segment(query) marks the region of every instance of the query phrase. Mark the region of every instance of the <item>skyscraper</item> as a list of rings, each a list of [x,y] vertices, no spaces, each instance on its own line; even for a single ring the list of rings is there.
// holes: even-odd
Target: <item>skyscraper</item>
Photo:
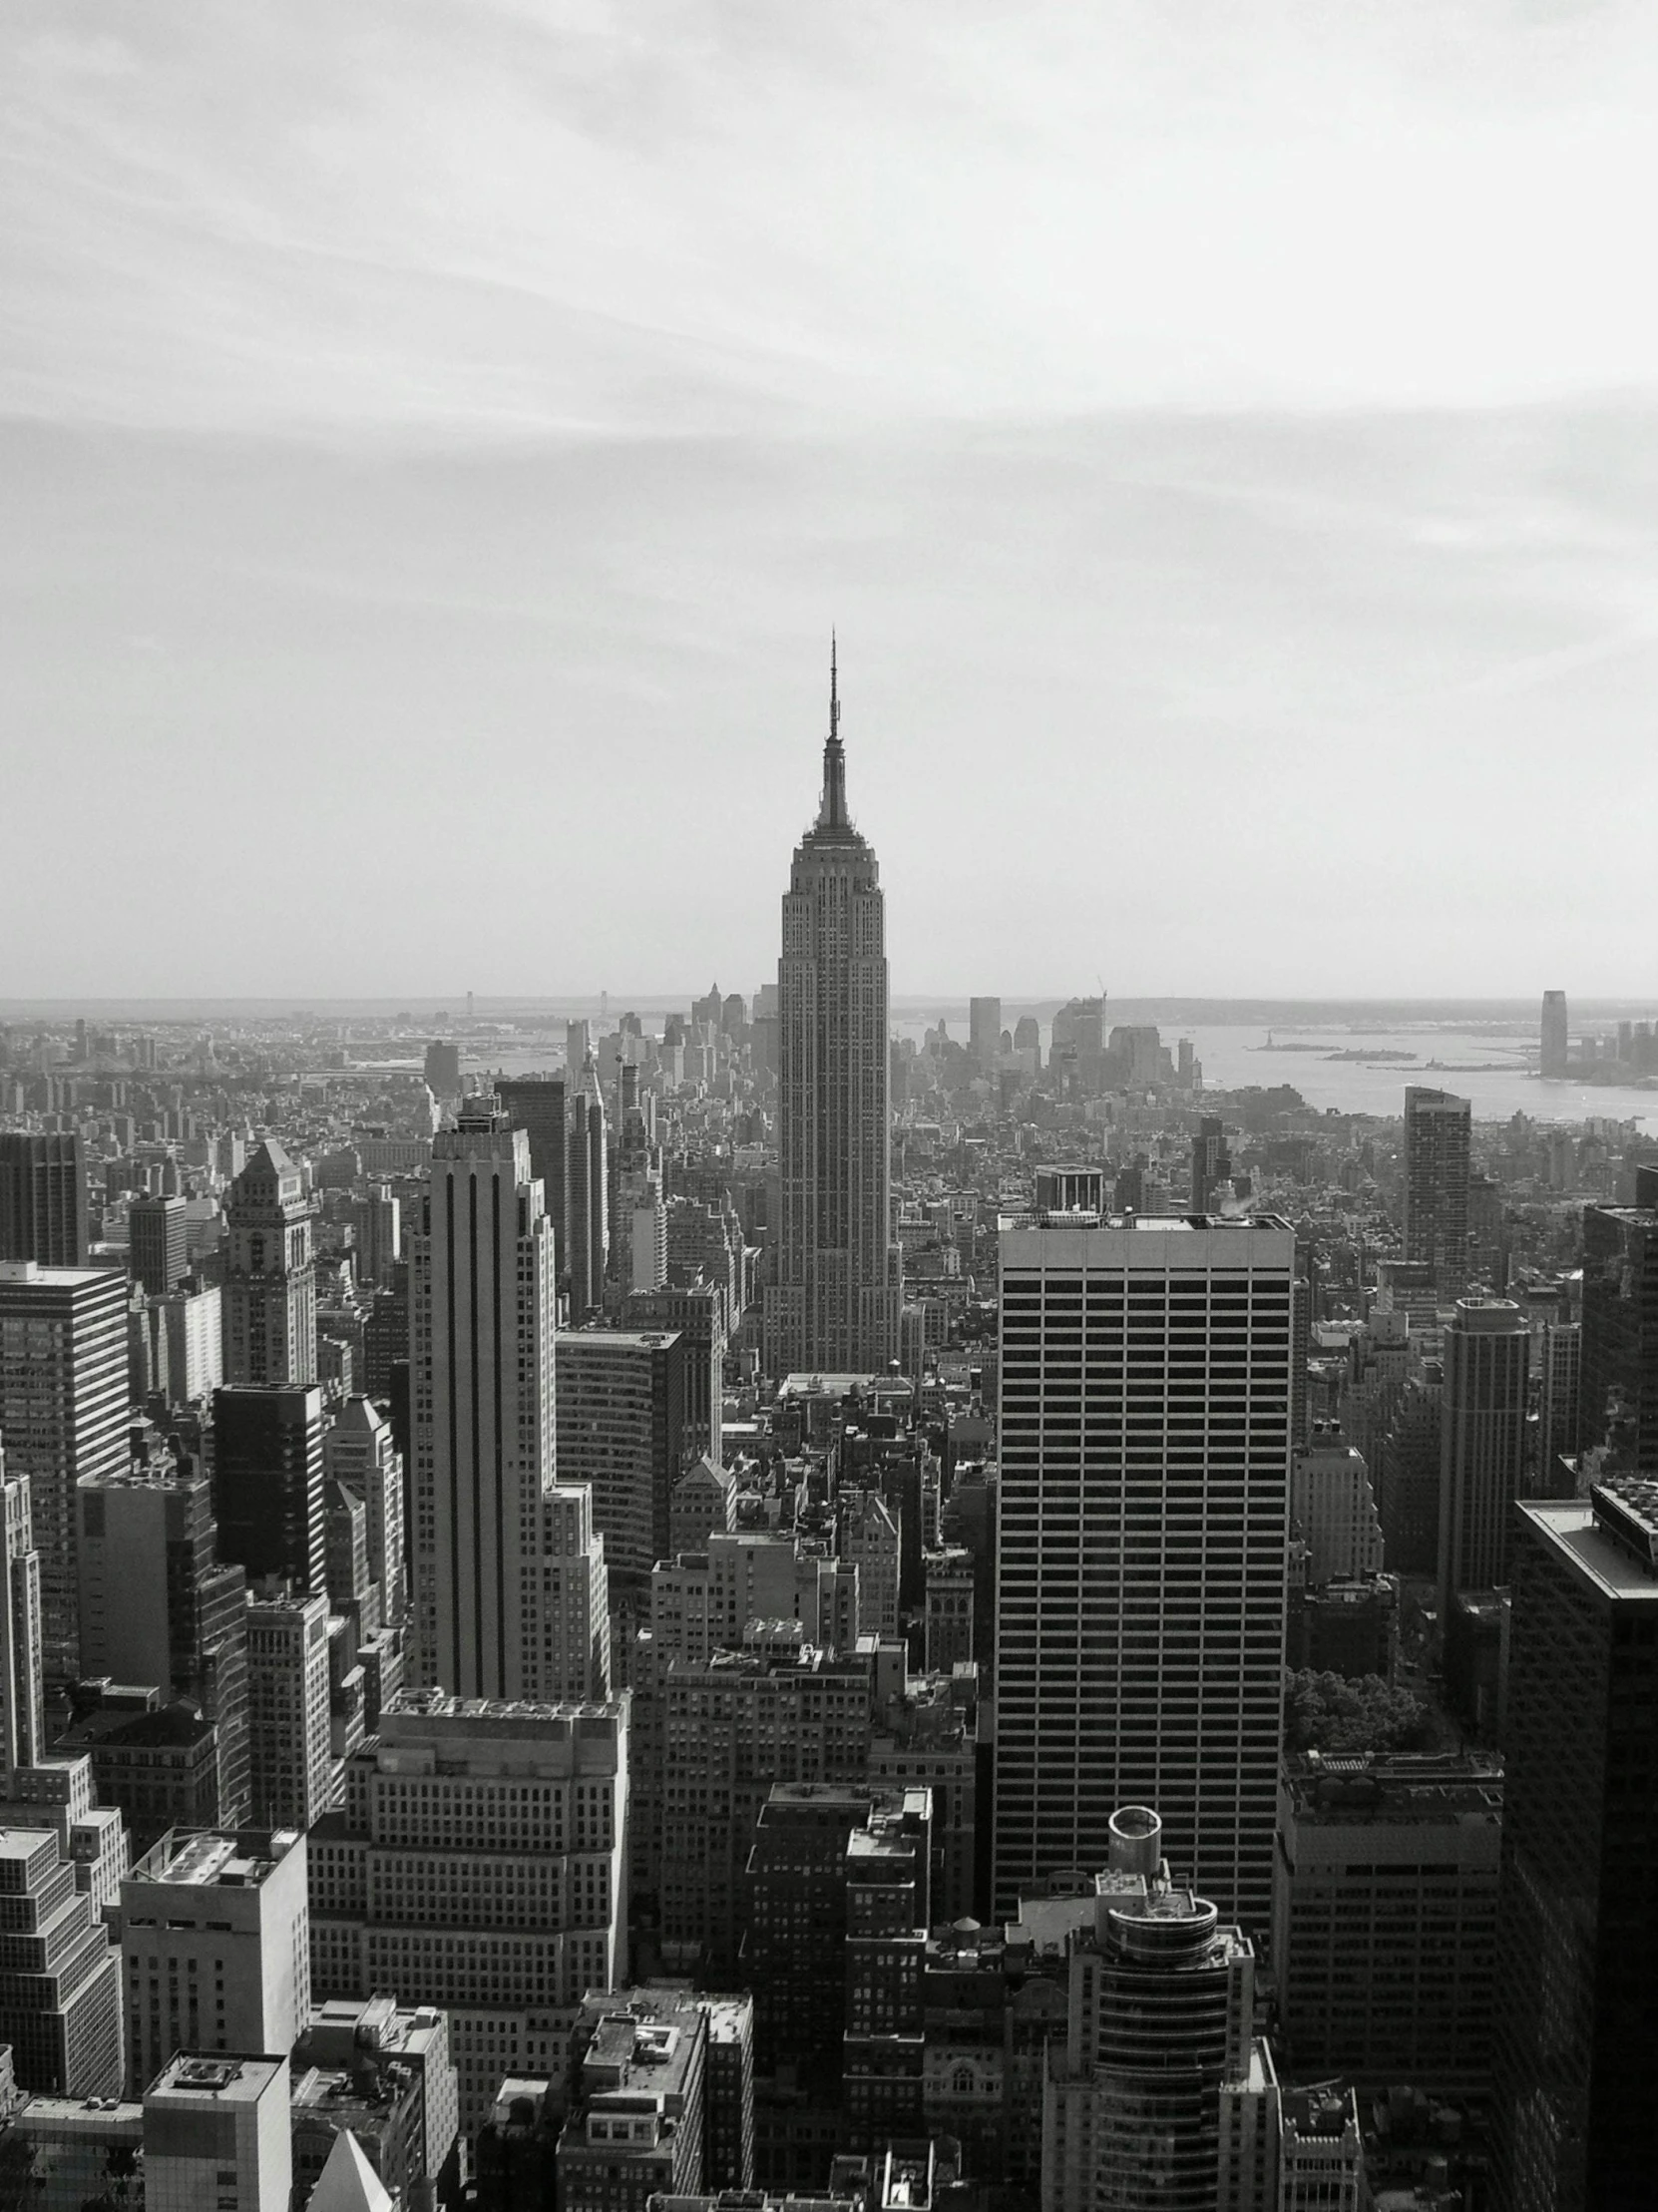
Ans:
[[[39,1557],[33,1546],[28,1481],[6,1474],[3,1451],[0,1447],[0,1511],[4,1548],[0,1559],[0,1782],[21,1767],[33,1767],[43,1756],[42,1715],[42,1630]]]
[[[607,1692],[608,1641],[598,1623],[569,1609],[605,1612],[603,1548],[587,1519],[573,1523],[569,1493],[556,1486],[554,1249],[541,1181],[532,1174],[527,1136],[486,1101],[473,1101],[455,1128],[436,1137],[431,1184],[412,1257],[413,1680],[467,1698],[517,1699],[567,1695],[573,1639],[592,1656],[584,1695]]]
[[[1564,991],[1550,990],[1543,993],[1540,1028],[1540,1072],[1543,1080],[1563,1080],[1567,1075],[1569,1047],[1567,998]]]
[[[669,1499],[685,1465],[685,1342],[676,1332],[561,1331],[556,1344],[558,1465],[562,1482],[592,1486],[594,1525],[604,1537],[613,1601],[628,1589],[644,1615],[651,1566],[669,1552]]]
[[[995,1913],[1010,1916],[1022,1886],[1055,1869],[1102,1865],[1112,1810],[1126,1800],[1159,1805],[1172,1855],[1225,1914],[1263,1929],[1268,1919],[1280,1736],[1289,1511],[1293,1229],[1277,1218],[1144,1217],[1116,1222],[1083,1211],[1005,1222],[1002,1237],[1002,1456],[998,1545]]]
[[[142,1196],[134,1199],[129,1214],[130,1266],[132,1277],[151,1297],[163,1298],[178,1289],[189,1272],[187,1200],[178,1196]]]
[[[1609,1443],[1618,1467],[1658,1476],[1658,1208],[1590,1206],[1583,1213],[1583,1277],[1578,1426],[1579,1450]]]
[[[1519,1494],[1526,1438],[1530,1337],[1523,1310],[1509,1300],[1459,1300],[1445,1334],[1439,1564],[1441,1621],[1449,1621],[1451,1597],[1459,1590],[1489,1589],[1505,1582],[1513,1505]]]
[[[562,1271],[566,1264],[567,1085],[563,1079],[539,1078],[499,1079],[494,1089],[501,1108],[514,1128],[523,1128],[528,1135],[531,1172],[543,1181],[544,1207],[553,1228],[557,1266]]]
[[[49,1133],[9,1130],[0,1132],[0,1262],[32,1260],[46,1267],[85,1267],[90,1249],[83,1141],[79,1133]]]
[[[324,1589],[323,1403],[319,1386],[223,1388],[213,1398],[214,1453],[213,1498],[220,1556],[243,1567],[250,1582],[273,1576],[315,1593]]]
[[[325,1474],[345,1484],[365,1506],[370,1572],[379,1587],[382,1619],[393,1627],[401,1626],[407,1614],[406,1518],[405,1471],[387,1420],[369,1398],[358,1396],[349,1399],[323,1440]]]
[[[35,1548],[40,1555],[45,1669],[49,1682],[69,1682],[79,1673],[76,1485],[81,1476],[115,1473],[128,1466],[126,1277],[116,1269],[42,1268],[32,1262],[0,1263],[0,1441],[7,1454],[7,1474],[28,1481]]]
[[[1000,1064],[1002,1024],[1001,1001],[996,997],[975,997],[970,1000],[970,1030],[969,1049],[974,1060],[984,1073],[994,1069]]]
[[[898,1354],[902,1286],[899,1253],[890,1240],[888,971],[884,942],[884,902],[875,855],[848,813],[834,657],[819,814],[796,848],[782,910],[782,951],[779,963],[779,1232],[777,1280],[765,1293],[765,1356],[770,1371],[884,1372]]]
[[[223,1291],[224,1377],[227,1384],[302,1385],[317,1381],[315,1273],[311,1247],[311,1216],[300,1173],[274,1138],[260,1144],[230,1187],[227,1209],[228,1243]]]
[[[308,1829],[335,1800],[336,1766],[331,1754],[328,1628],[329,1601],[325,1593],[310,1595],[273,1590],[250,1598],[247,1608],[248,1788],[252,1823],[262,1829]]]
[[[1222,1121],[1216,1116],[1203,1116],[1192,1142],[1190,1210],[1194,1213],[1208,1213],[1216,1187],[1231,1180],[1231,1159]]]
[[[82,1480],[79,1486],[81,1663],[85,1676],[156,1687],[164,1704],[189,1698],[214,1726],[215,1821],[234,1826],[248,1816],[246,1575],[239,1565],[218,1562],[207,1478],[187,1467],[161,1477],[124,1471]]]
[[[387,1287],[401,1255],[402,1202],[387,1182],[374,1183],[366,1196],[353,1205],[357,1280],[364,1285]]]
[[[567,1112],[564,1269],[570,1280],[570,1318],[576,1323],[602,1307],[609,1252],[609,1172],[606,1112],[595,1057],[590,1049],[571,1085]]]
[[[1404,1227],[1405,1258],[1434,1266],[1440,1300],[1460,1294],[1467,1275],[1471,1108],[1468,1102],[1439,1091],[1413,1086],[1405,1094],[1405,1182]]]
[[[465,2130],[485,2121],[503,2073],[563,2075],[574,2011],[588,1991],[615,1988],[626,1956],[627,1704],[468,1701],[433,1692],[404,1693],[381,1715],[379,1729],[349,1759],[343,1810],[325,1815],[309,1839],[313,1981],[336,1997],[396,1989],[405,2001],[442,2006],[448,2013]]]
[[[1129,1805],[1112,1815],[1107,1832],[1108,1865],[1096,1878],[1093,1923],[1076,1937],[1070,1959],[1067,2031],[1051,2052],[1042,2102],[1042,2202],[1047,2212],[1099,2212],[1099,2207],[1207,2209],[1240,2201],[1223,2183],[1223,2083],[1247,2079],[1250,2069],[1255,1961],[1252,1944],[1205,1898],[1171,1884],[1155,1811]]]
[[[1506,1780],[1496,1934],[1493,2168],[1499,2212],[1628,2212],[1650,2203],[1658,2159],[1658,2102],[1652,2094],[1653,2006],[1658,1981],[1658,1917],[1652,1909],[1652,1851],[1658,1823],[1658,1486],[1639,1477],[1616,1477],[1592,1489],[1589,1500],[1520,1506],[1511,1580],[1513,1610],[1505,1743]]]

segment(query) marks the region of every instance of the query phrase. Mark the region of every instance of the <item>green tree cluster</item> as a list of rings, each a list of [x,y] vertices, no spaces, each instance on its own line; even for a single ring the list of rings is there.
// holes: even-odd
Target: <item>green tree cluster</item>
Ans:
[[[1290,1672],[1285,1685],[1285,1749],[1337,1754],[1423,1749],[1431,1747],[1432,1730],[1429,1713],[1417,1697],[1373,1674],[1354,1679],[1309,1669]]]

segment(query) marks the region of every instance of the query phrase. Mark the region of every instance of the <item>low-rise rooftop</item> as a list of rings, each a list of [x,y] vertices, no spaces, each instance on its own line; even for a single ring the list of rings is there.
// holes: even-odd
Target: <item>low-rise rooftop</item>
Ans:
[[[174,1830],[164,1837],[131,1871],[129,1880],[174,1885],[258,1887],[299,1839],[297,1830],[225,1832]]]

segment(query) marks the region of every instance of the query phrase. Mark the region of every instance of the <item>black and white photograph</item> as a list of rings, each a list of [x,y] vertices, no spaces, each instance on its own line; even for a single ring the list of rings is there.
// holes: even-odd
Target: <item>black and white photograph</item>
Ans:
[[[0,0],[0,2212],[1658,2212],[1658,8],[1614,0]]]

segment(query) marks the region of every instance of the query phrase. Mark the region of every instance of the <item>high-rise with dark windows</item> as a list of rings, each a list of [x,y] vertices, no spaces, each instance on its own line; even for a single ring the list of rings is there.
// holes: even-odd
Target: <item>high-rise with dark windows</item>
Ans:
[[[1520,1492],[1527,1433],[1530,1334],[1526,1316],[1517,1304],[1504,1300],[1459,1299],[1445,1333],[1439,1563],[1441,1621],[1450,1621],[1451,1599],[1457,1591],[1489,1589],[1505,1582],[1513,1505]]]
[[[152,1297],[163,1298],[178,1289],[189,1272],[188,1209],[185,1199],[178,1196],[146,1196],[135,1198],[129,1212],[130,1269],[133,1279]]]
[[[89,1252],[89,1225],[83,1142],[79,1133],[0,1130],[0,1261],[32,1261],[46,1267],[85,1267]]]
[[[213,1500],[220,1557],[243,1567],[250,1582],[272,1576],[315,1594],[325,1590],[323,1410],[321,1389],[315,1385],[289,1388],[228,1387],[213,1394],[214,1451]]]
[[[1265,1930],[1269,1914],[1281,1720],[1289,1507],[1293,1230],[1278,1218],[1105,1217],[1049,1212],[1004,1224],[1001,1242],[1001,1475],[998,1549],[994,1911],[1011,1918],[1022,1888],[1055,1870],[1104,1864],[1111,1812],[1126,1800],[1159,1806],[1171,1855],[1225,1914]]]
[[[1506,1724],[1506,1785],[1497,1920],[1493,2136],[1494,2199],[1501,2212],[1631,2212],[1651,2205],[1658,2166],[1658,2101],[1653,2094],[1653,2054],[1658,2045],[1658,1916],[1653,1907],[1653,1840],[1658,1831],[1658,1484],[1638,1477],[1612,1477],[1582,1501],[1522,1505],[1511,1572],[1512,1620]]]
[[[1578,1435],[1579,1450],[1609,1444],[1616,1467],[1658,1476],[1658,1208],[1590,1206],[1584,1208]]]
[[[1436,1090],[1412,1086],[1405,1094],[1405,1156],[1404,1229],[1405,1258],[1433,1266],[1441,1301],[1459,1294],[1466,1281],[1468,1258],[1471,1112],[1469,1102]]]
[[[568,1263],[565,1250],[567,1165],[567,1085],[563,1079],[530,1077],[496,1080],[495,1095],[512,1127],[523,1129],[528,1135],[531,1173],[542,1180],[545,1210],[553,1229],[557,1262],[561,1269]]]

